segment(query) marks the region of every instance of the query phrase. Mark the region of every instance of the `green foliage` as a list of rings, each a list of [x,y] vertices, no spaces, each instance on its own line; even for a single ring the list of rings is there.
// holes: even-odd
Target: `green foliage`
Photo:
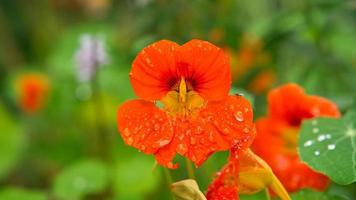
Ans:
[[[321,192],[317,192],[310,190],[303,190],[291,195],[291,198],[294,200],[309,200],[313,199],[322,200],[335,200],[337,199],[331,198],[325,194]]]
[[[47,198],[44,192],[33,190],[25,189],[21,188],[9,187],[10,188],[5,188],[0,190],[0,199],[3,200],[47,200]]]
[[[304,121],[301,129],[298,147],[302,160],[316,170],[326,174],[337,183],[342,184],[349,184],[356,181],[356,111],[349,111],[342,119],[320,118]]]
[[[6,111],[1,102],[0,103],[0,159],[0,180],[4,178],[16,165],[20,159],[24,148],[24,135],[22,131],[21,125],[17,124]]]
[[[58,175],[54,181],[53,190],[55,196],[61,199],[67,200],[76,199],[80,199],[84,196],[88,194],[96,194],[104,191],[108,184],[108,171],[107,166],[103,163],[99,161],[91,160],[85,160],[72,165],[67,167]]]
[[[141,197],[156,189],[159,183],[160,179],[160,174],[158,168],[153,171],[154,164],[155,162],[151,159],[150,159],[141,155],[130,158],[128,158],[123,162],[117,163],[116,167],[113,170],[112,175],[114,183],[113,187],[115,192],[118,199],[133,199]]]

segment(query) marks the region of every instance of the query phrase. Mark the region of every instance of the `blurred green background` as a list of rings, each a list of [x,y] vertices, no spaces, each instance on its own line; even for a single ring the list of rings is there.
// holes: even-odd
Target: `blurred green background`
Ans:
[[[234,91],[245,93],[254,104],[256,117],[264,115],[266,105],[265,94],[270,88],[290,81],[299,83],[310,93],[324,96],[336,102],[342,111],[355,106],[356,88],[356,0],[296,0],[292,1],[272,0],[117,0],[32,0],[28,1],[12,0],[0,0],[0,200],[41,200],[45,199],[64,200],[90,199],[107,200],[172,199],[167,171],[160,167],[154,167],[154,160],[152,156],[142,154],[135,149],[125,146],[117,131],[116,110],[123,101],[135,97],[128,78],[131,63],[137,53],[148,44],[161,39],[169,39],[182,44],[194,38],[207,40],[223,48],[230,57],[234,83]],[[109,62],[98,71],[93,84],[79,82],[76,77],[75,53],[80,48],[80,39],[83,34],[99,35],[104,39]],[[33,113],[27,113],[20,107],[19,92],[16,88],[17,78],[30,73],[40,73],[49,80],[49,88],[42,106]],[[194,171],[201,190],[205,191],[215,172],[223,166],[227,157],[227,152],[215,153],[201,168]],[[345,187],[332,185],[327,192],[335,199],[356,199],[356,185]],[[173,182],[188,178],[183,159],[179,158],[180,168],[169,172]],[[310,190],[294,195],[293,199],[326,199],[320,194],[309,194]],[[266,199],[263,193],[243,198],[244,199]]]

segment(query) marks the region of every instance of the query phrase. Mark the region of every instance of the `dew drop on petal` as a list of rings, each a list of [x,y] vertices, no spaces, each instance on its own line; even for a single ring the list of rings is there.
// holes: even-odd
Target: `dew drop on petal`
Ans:
[[[318,133],[319,131],[319,129],[315,127],[315,128],[312,129],[313,134],[314,133]]]
[[[173,166],[174,166],[172,162],[169,162],[167,165],[168,168],[173,168]]]
[[[208,138],[210,142],[213,142],[214,140],[213,133],[211,132],[209,132],[209,138]]]
[[[206,140],[205,142],[205,138],[201,138],[200,142],[201,144],[205,144]]]
[[[140,149],[143,151],[147,148],[146,147],[145,145],[141,145]]]
[[[177,147],[177,152],[183,155],[184,154],[188,151],[186,150],[188,150],[186,145],[184,144],[179,144]]]
[[[234,116],[236,120],[240,122],[244,121],[243,115],[241,111],[239,111],[235,113]]]
[[[318,151],[314,151],[314,155],[317,156],[321,155],[320,154],[320,152]]]
[[[162,147],[168,144],[169,144],[170,140],[160,140],[159,142],[159,146]]]
[[[193,155],[191,159],[194,163],[196,161],[196,157]]]
[[[129,135],[130,137],[130,133],[128,128],[125,128],[123,132],[124,135],[128,137]]]
[[[304,147],[307,147],[312,145],[313,143],[313,141],[311,140],[309,140],[304,143]]]
[[[248,108],[244,108],[244,112],[248,113],[247,112],[250,110]]]
[[[184,138],[184,134],[180,134],[178,137],[179,140],[183,140]]]
[[[243,130],[243,132],[247,134],[248,132],[249,134],[249,128],[247,127],[246,126]]]
[[[330,144],[326,147],[330,150],[334,150],[336,147],[336,145],[334,144]]]
[[[154,130],[157,131],[160,129],[160,125],[159,124],[155,124],[154,126]]]
[[[196,143],[196,139],[193,137],[190,138],[190,143],[191,145],[195,145]]]
[[[128,145],[132,145],[133,141],[133,138],[131,137],[129,137],[126,142],[127,142]]]

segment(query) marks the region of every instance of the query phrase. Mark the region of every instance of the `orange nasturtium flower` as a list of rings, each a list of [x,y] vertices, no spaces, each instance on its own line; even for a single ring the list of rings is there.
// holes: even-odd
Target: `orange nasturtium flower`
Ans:
[[[175,168],[179,165],[171,163],[177,153],[188,158],[199,167],[213,152],[231,149],[232,145],[237,145],[241,148],[246,148],[252,143],[255,133],[252,108],[246,99],[238,95],[229,96],[231,80],[231,73],[228,58],[221,49],[208,42],[199,40],[192,40],[181,46],[171,41],[161,40],[143,49],[134,60],[130,74],[130,78],[134,91],[139,98],[124,103],[119,109],[117,114],[118,120],[118,128],[125,143],[147,154],[154,154],[158,163],[169,168]]]
[[[322,174],[315,172],[300,160],[297,151],[297,141],[298,133],[302,120],[321,116],[332,117],[339,117],[340,115],[338,108],[334,103],[324,98],[317,96],[310,96],[304,93],[303,89],[297,85],[291,83],[282,86],[271,91],[268,95],[268,115],[256,121],[257,136],[253,144],[253,148],[256,154],[262,157],[271,167],[276,175],[289,192],[293,192],[303,188],[313,188],[317,190],[324,190],[328,184],[328,178]]]
[[[273,174],[272,170],[265,161],[256,155],[249,149],[242,149],[233,147],[230,152],[230,157],[228,163],[224,166],[222,170],[217,173],[214,181],[209,186],[207,192],[207,200],[238,200],[239,198],[238,194],[252,194],[260,191],[265,188],[268,188],[283,200],[290,200],[290,197],[277,177]]]
[[[18,94],[18,101],[21,108],[24,112],[29,113],[33,113],[37,111],[43,107],[45,101],[48,94],[49,86],[49,82],[47,77],[41,74],[32,73],[30,74],[25,74],[20,76],[16,81],[16,91]]]

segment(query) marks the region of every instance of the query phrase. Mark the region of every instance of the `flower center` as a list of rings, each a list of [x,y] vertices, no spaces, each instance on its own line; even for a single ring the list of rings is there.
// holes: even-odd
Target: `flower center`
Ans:
[[[171,91],[168,92],[166,96],[161,99],[161,101],[164,105],[164,108],[169,114],[174,115],[178,114],[183,115],[188,115],[193,114],[197,111],[201,109],[205,104],[205,102],[203,98],[188,85],[184,77],[181,77],[178,87],[173,87]]]

